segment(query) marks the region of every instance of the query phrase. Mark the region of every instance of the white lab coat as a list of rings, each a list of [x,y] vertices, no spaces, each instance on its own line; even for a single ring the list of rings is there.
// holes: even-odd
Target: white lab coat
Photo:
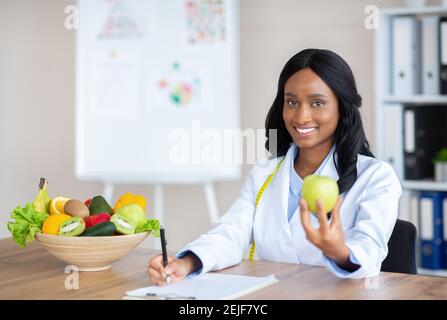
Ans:
[[[349,249],[351,261],[362,266],[352,273],[341,269],[331,260],[324,256],[320,250],[307,240],[300,219],[299,206],[289,222],[287,213],[289,192],[290,162],[293,155],[293,144],[285,156],[285,160],[265,191],[255,214],[255,201],[257,193],[267,178],[274,170],[280,158],[257,162],[250,171],[243,186],[239,197],[208,233],[204,234],[181,250],[180,254],[190,249],[201,259],[203,267],[201,273],[220,269],[240,263],[254,236],[257,256],[262,260],[325,266],[338,277],[357,278],[376,276],[379,272],[388,250],[387,245],[397,218],[398,210],[398,200],[402,193],[400,183],[391,166],[383,161],[358,154],[357,169],[358,178],[349,191],[345,194],[340,213],[346,244]],[[322,168],[321,175],[329,176],[336,180],[339,178],[332,159]],[[311,214],[311,224],[318,228],[319,220]]]

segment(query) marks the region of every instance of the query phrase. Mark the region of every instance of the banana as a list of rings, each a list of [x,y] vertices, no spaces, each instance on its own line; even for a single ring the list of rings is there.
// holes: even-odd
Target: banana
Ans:
[[[51,199],[48,194],[48,190],[47,188],[48,184],[48,180],[44,178],[40,178],[39,189],[38,193],[33,202],[33,207],[36,212],[48,213],[49,214],[50,213],[50,209]]]

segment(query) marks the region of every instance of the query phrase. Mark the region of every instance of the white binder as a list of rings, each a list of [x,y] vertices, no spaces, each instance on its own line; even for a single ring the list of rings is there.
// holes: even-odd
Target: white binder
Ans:
[[[410,95],[420,93],[420,63],[418,63],[419,57],[419,46],[420,30],[418,21],[414,17],[402,16],[392,18],[392,91],[394,95]]]
[[[440,79],[439,68],[440,64],[439,59],[439,16],[424,16],[422,19],[422,87],[422,94],[435,95],[440,93]]]
[[[415,223],[410,219],[412,218],[411,213],[411,205],[410,201],[411,197],[411,192],[413,191],[403,190],[403,192],[399,200],[398,213],[398,218],[401,220],[409,221],[413,223]]]
[[[399,209],[398,218],[402,220],[408,221],[412,223],[416,226],[419,226],[419,192],[412,190],[403,190],[402,195],[399,200]]]
[[[415,125],[416,127],[415,120],[415,114],[414,110],[409,109],[404,111],[404,129],[405,127],[404,134],[404,152],[409,153],[413,153],[416,151],[415,130],[416,130]]]
[[[380,129],[387,133],[383,140],[384,146],[384,160],[388,162],[393,168],[399,178],[403,180],[404,176],[403,162],[404,162],[402,147],[403,143],[402,111],[402,106],[399,104],[395,104],[391,105],[387,105],[384,109],[383,120],[383,127]]]
[[[419,220],[420,226],[420,238],[423,240],[434,241],[434,226],[433,203],[433,199],[429,198],[421,198],[420,203],[420,222]]]

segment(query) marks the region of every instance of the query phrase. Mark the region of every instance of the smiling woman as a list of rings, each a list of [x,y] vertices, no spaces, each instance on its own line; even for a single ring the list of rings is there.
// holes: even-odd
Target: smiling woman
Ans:
[[[250,243],[256,243],[256,252],[260,259],[283,262],[327,266],[332,273],[339,277],[359,278],[377,276],[388,251],[387,245],[397,218],[398,202],[402,192],[400,184],[391,166],[384,162],[374,158],[365,135],[359,111],[361,98],[357,91],[354,77],[348,64],[337,54],[328,50],[308,49],[297,53],[288,61],[280,74],[277,93],[266,119],[267,148],[273,155],[268,162],[255,163],[247,178],[239,197],[213,229],[185,247],[164,268],[160,255],[153,257],[149,263],[148,273],[152,281],[160,286],[166,284],[163,279],[167,275],[176,282],[193,272],[199,273],[222,269],[240,262]],[[300,196],[304,178],[310,175],[324,176],[336,181],[342,198],[336,194],[337,201],[329,217],[320,198],[316,202],[316,215],[310,215],[309,204]],[[269,150],[269,146],[276,146],[275,150]]]
[[[349,66],[340,56],[328,50],[309,49],[302,51],[291,58],[286,64],[280,76],[276,98],[269,112],[266,123],[266,129],[275,129],[279,131],[279,136],[276,156],[282,156],[286,154],[292,141],[296,146],[296,150],[293,163],[294,171],[299,175],[298,180],[315,173],[334,148],[332,155],[335,167],[339,178],[337,182],[341,193],[348,192],[357,179],[357,170],[358,154],[373,157],[366,138],[358,109],[361,105],[361,98],[357,91],[355,79]],[[336,228],[325,230],[321,228],[316,233],[307,223],[308,204],[303,199],[299,202],[303,227],[309,240],[323,252],[346,270],[354,271],[360,266],[351,262],[349,249],[344,242],[343,230]],[[333,237],[328,241],[322,241],[322,238]],[[289,205],[292,210],[297,206]],[[282,109],[282,120],[280,116]]]
[[[308,49],[300,52],[291,58],[284,67],[279,79],[277,94],[266,119],[266,129],[276,129],[278,138],[277,143],[277,156],[282,156],[286,154],[292,141],[299,147],[297,151],[300,155],[295,163],[295,167],[302,178],[314,172],[326,156],[331,148],[335,144],[338,157],[336,167],[340,178],[338,182],[341,194],[346,191],[354,184],[356,177],[356,170],[357,154],[373,157],[363,127],[359,110],[362,100],[357,91],[355,79],[349,66],[339,55],[328,50]],[[266,141],[266,149],[269,149],[269,141]],[[315,131],[308,131],[315,127]]]

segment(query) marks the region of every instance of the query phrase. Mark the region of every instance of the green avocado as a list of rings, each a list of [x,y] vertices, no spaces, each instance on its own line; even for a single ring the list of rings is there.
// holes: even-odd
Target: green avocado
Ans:
[[[107,202],[102,196],[95,196],[91,201],[89,207],[89,209],[90,215],[94,215],[107,212],[111,215],[113,214],[113,210],[109,204]]]
[[[116,230],[116,228],[115,224],[109,221],[110,222],[106,222],[100,223],[92,227],[86,229],[82,235],[81,234],[82,237],[103,236],[112,236]]]

